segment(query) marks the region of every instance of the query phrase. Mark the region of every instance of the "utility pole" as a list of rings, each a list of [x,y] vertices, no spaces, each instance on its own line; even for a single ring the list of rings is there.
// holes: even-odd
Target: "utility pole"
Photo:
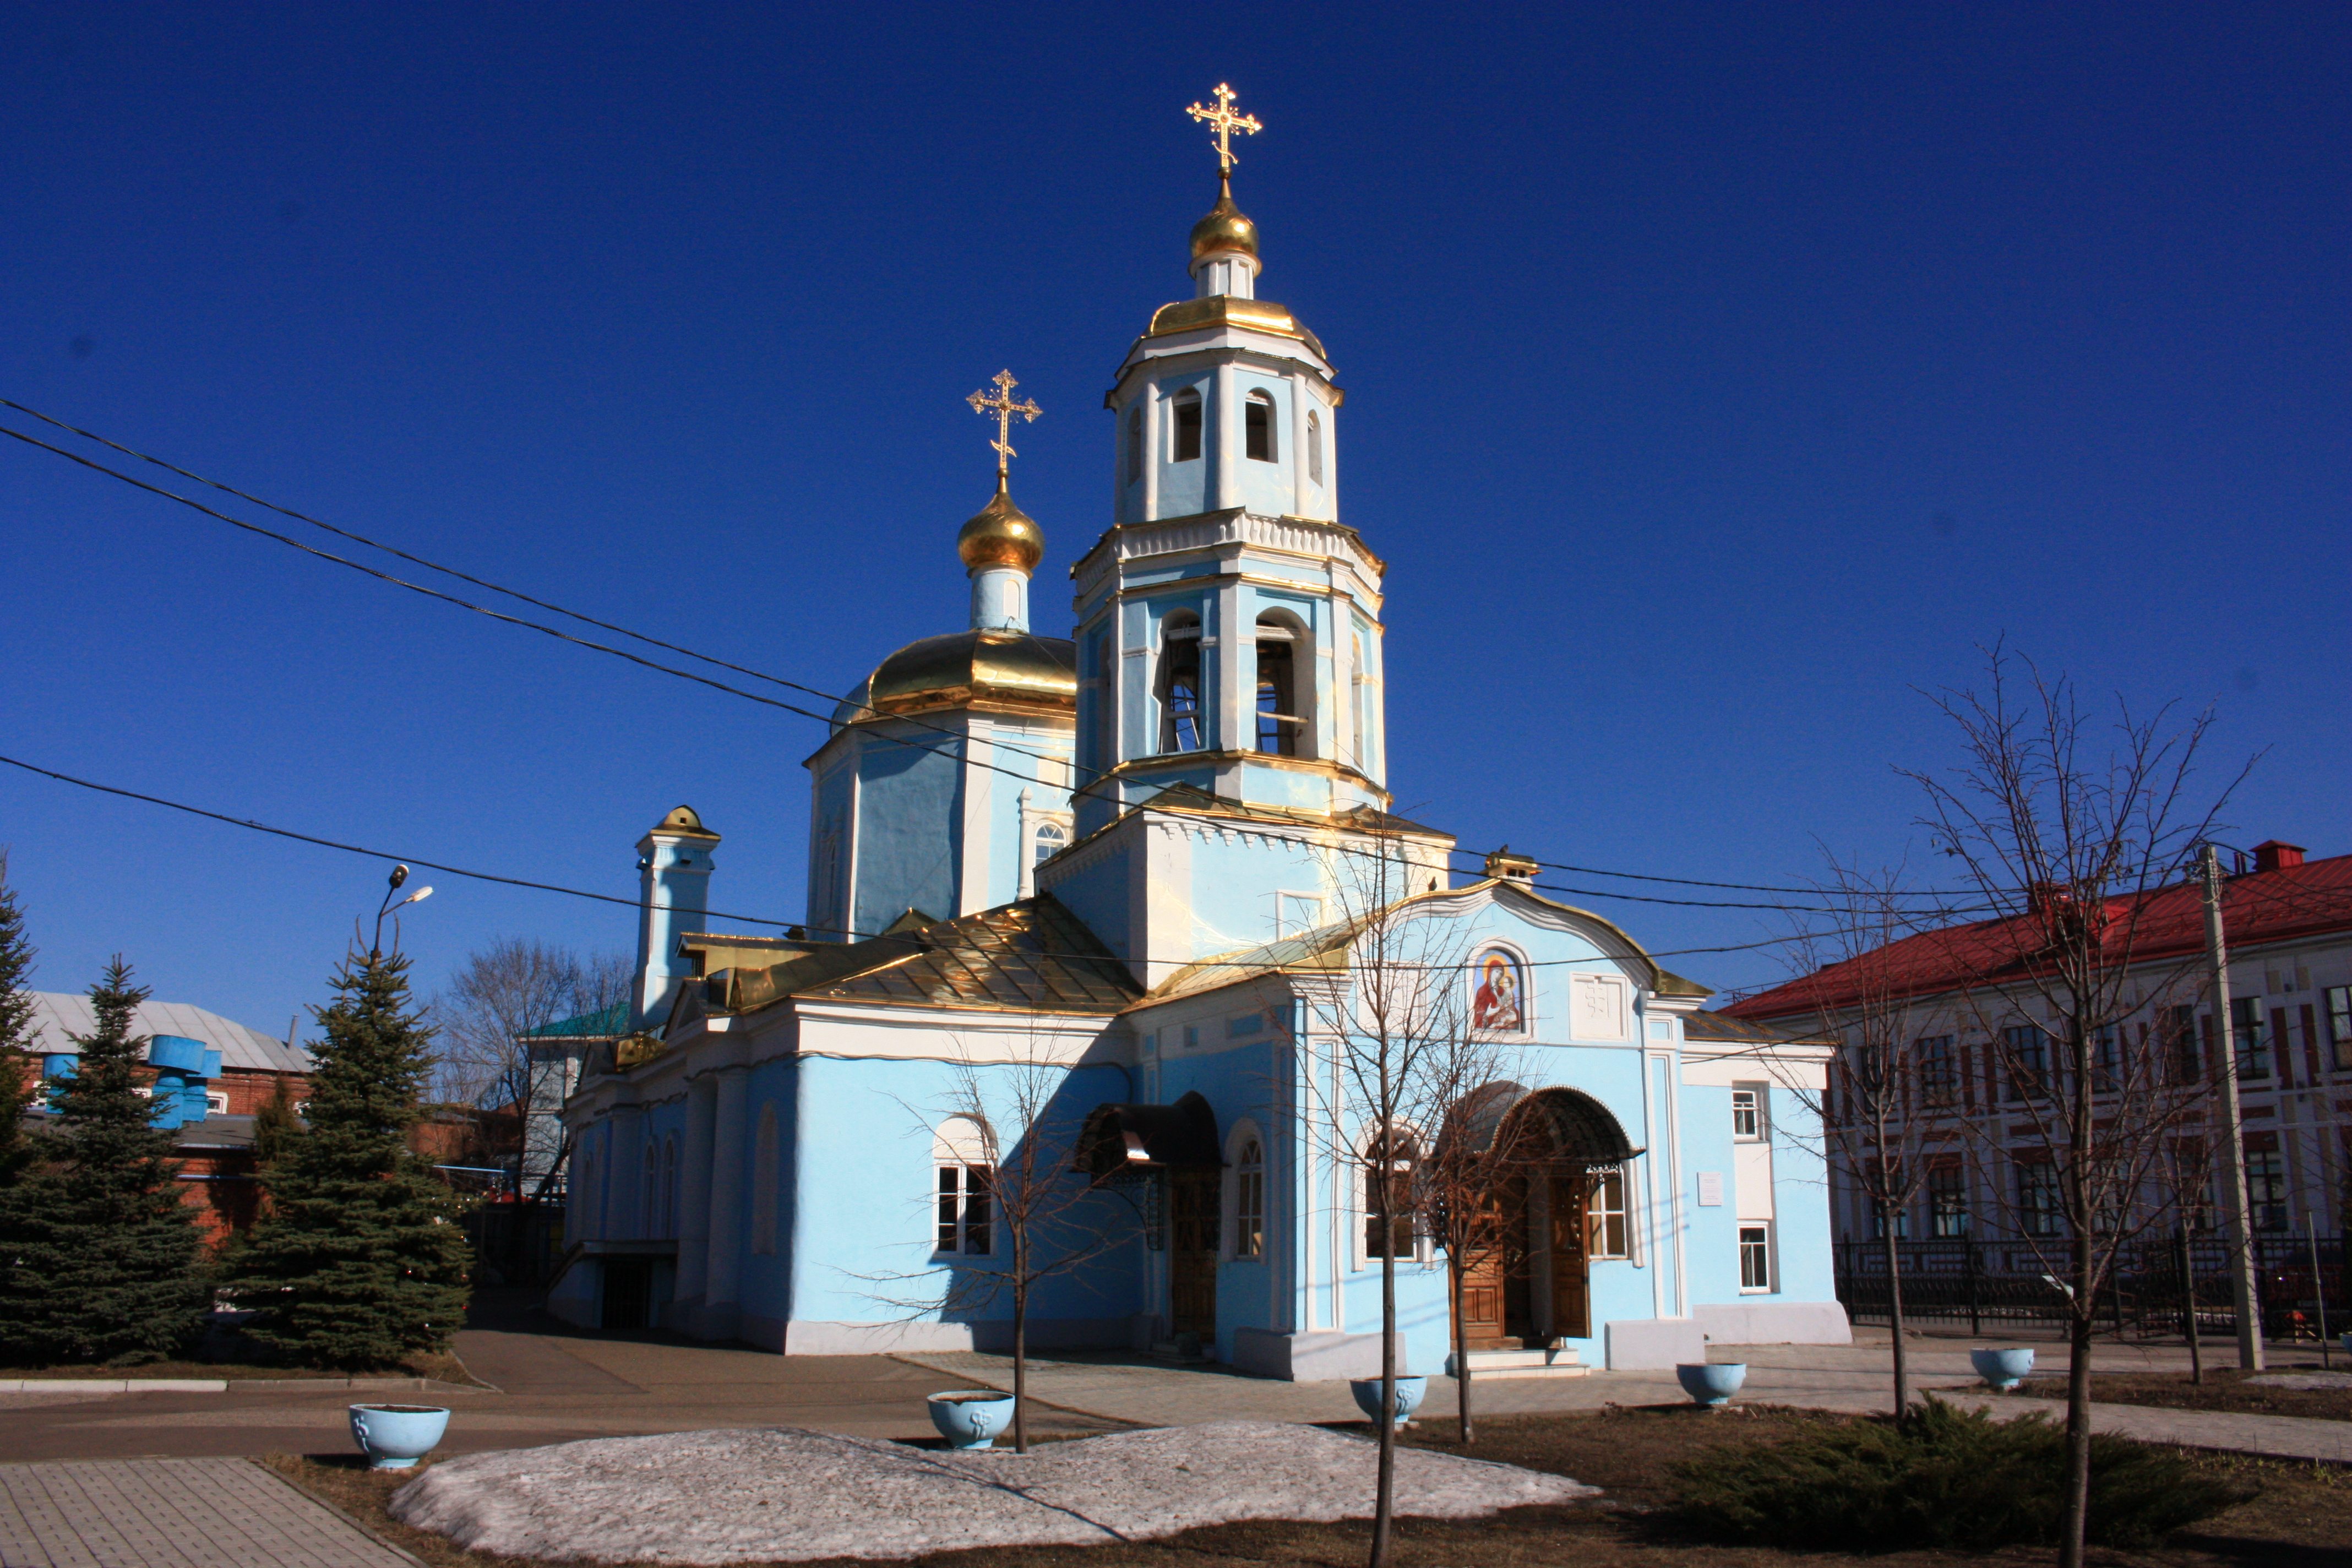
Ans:
[[[2253,1247],[2242,1152],[2242,1125],[2221,904],[2222,878],[2217,847],[2210,843],[2201,847],[2200,867],[2204,887],[2205,918],[2217,1070],[2221,1091],[2223,1203],[2229,1233],[2232,1297],[2241,1369],[2257,1372],[2264,1367],[2264,1348],[2256,1310]]]

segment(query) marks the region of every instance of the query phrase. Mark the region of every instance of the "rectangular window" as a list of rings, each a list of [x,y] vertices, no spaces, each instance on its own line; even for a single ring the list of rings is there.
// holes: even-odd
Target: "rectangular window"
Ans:
[[[1923,1037],[1916,1042],[1919,1066],[1919,1080],[1923,1102],[1929,1106],[1949,1106],[1957,1101],[1958,1082],[1958,1062],[1952,1035]]]
[[[2100,1026],[2094,1035],[2092,1056],[2093,1089],[2095,1093],[2113,1093],[2119,1088],[2122,1069],[2121,1061],[2125,1025],[2113,1024]]]
[[[1770,1230],[1768,1225],[1743,1225],[1738,1229],[1741,1290],[1748,1292],[1769,1292],[1771,1288]]]
[[[1202,405],[1198,394],[1188,392],[1178,396],[1172,403],[1172,461],[1180,463],[1200,459],[1202,455]]]
[[[2046,1162],[2029,1162],[2017,1164],[2016,1174],[2020,1226],[2025,1235],[2036,1237],[2058,1236],[2062,1231],[2062,1209],[2056,1167]]]
[[[1756,1142],[1762,1140],[1764,1125],[1761,1106],[1761,1091],[1755,1089],[1734,1089],[1732,1092],[1733,1135],[1736,1141]]]
[[[1629,1257],[1624,1178],[1622,1167],[1596,1173],[1587,1199],[1588,1256],[1596,1259]]]
[[[2249,1150],[2243,1156],[2251,1226],[2258,1231],[2284,1231],[2287,1227],[2286,1177],[2283,1154],[2277,1150]]]
[[[1873,1240],[1885,1239],[1887,1215],[1881,1205],[1874,1201],[1871,1205]],[[1909,1240],[1909,1214],[1906,1208],[1897,1206],[1893,1215],[1895,1237],[1898,1240]]]
[[[2009,1075],[2008,1100],[2020,1100],[2031,1094],[2045,1092],[2049,1085],[2049,1037],[2039,1026],[2029,1024],[2003,1028],[2002,1037]]]
[[[937,1168],[937,1231],[934,1248],[938,1253],[965,1256],[991,1256],[992,1249],[992,1182],[988,1167],[975,1165],[942,1165]]]
[[[1930,1171],[1927,1180],[1932,1235],[1938,1238],[1966,1237],[1969,1231],[1969,1211],[1965,1170],[1956,1167]]]
[[[1324,482],[1324,471],[1322,433],[1319,413],[1309,412],[1307,430],[1309,479],[1314,485],[1321,486]]]
[[[1126,457],[1126,479],[1130,485],[1142,478],[1144,461],[1143,429],[1144,407],[1139,401],[1130,408],[1127,423]]]
[[[2175,1083],[2188,1084],[2199,1081],[2202,1075],[2202,1061],[2195,1009],[2189,1006],[2178,1005],[2163,1008],[2158,1016],[2163,1050]]]
[[[2260,997],[2238,997],[2231,1000],[2231,1013],[2237,1072],[2241,1080],[2268,1079],[2271,1076],[2264,1016]]]
[[[2333,1068],[2337,1070],[2352,1070],[2352,985],[2328,987],[2326,994]]]

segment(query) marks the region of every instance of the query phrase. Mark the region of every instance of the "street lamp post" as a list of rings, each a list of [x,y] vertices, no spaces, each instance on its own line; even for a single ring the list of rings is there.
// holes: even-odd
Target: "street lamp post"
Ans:
[[[419,902],[431,896],[434,889],[428,885],[395,902],[393,896],[405,884],[410,869],[404,864],[397,864],[390,874],[387,889],[375,919],[374,934],[372,942],[371,961],[380,959],[382,927],[387,916],[401,908]]]

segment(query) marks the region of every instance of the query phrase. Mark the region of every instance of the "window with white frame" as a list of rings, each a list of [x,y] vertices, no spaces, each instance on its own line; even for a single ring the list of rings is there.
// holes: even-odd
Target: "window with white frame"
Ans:
[[[1320,895],[1310,893],[1277,892],[1276,937],[1295,936],[1312,930],[1322,924],[1324,902]]]
[[[218,1091],[207,1091],[205,1098],[208,1115],[227,1115],[229,1109],[229,1098],[226,1092]]]
[[[1039,823],[1034,833],[1033,864],[1041,864],[1067,846],[1068,838],[1067,830],[1058,823],[1050,820]]]
[[[1732,1110],[1733,1136],[1736,1142],[1752,1142],[1765,1141],[1767,1126],[1763,1090],[1757,1087],[1735,1088],[1732,1091]]]
[[[2352,984],[2327,987],[2326,1000],[2334,1069],[2340,1071],[2352,1070]]]
[[[1769,1224],[1742,1224],[1738,1231],[1740,1289],[1745,1293],[1764,1293],[1772,1290],[1771,1229]]]
[[[1586,1205],[1588,1257],[1594,1258],[1621,1258],[1630,1256],[1623,1167],[1610,1167],[1593,1173]]]
[[[1244,1140],[1235,1163],[1232,1257],[1236,1260],[1255,1260],[1264,1258],[1265,1244],[1265,1177],[1263,1148],[1259,1140],[1254,1137]]]
[[[951,1118],[940,1126],[934,1142],[935,1199],[934,1254],[950,1256],[983,1257],[993,1255],[993,1209],[992,1153],[985,1128],[970,1118]]]

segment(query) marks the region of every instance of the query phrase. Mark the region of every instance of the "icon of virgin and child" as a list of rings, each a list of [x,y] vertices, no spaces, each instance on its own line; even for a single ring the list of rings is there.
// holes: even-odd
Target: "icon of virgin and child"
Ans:
[[[1473,998],[1472,1023],[1475,1029],[1507,1033],[1521,1032],[1525,1027],[1521,982],[1516,962],[1507,953],[1489,950],[1479,962],[1477,971],[1479,982]]]

